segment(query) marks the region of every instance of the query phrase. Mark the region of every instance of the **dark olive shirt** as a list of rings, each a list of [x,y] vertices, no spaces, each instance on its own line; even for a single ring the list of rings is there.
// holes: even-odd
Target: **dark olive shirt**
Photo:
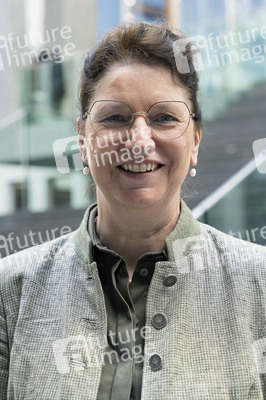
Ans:
[[[95,219],[97,215],[97,206],[90,213],[88,224],[88,230],[93,243],[93,258],[97,264],[105,298],[108,330],[107,335],[107,346],[105,350],[104,361],[97,400],[139,400],[141,397],[141,388],[143,364],[144,344],[146,332],[144,327],[145,325],[145,314],[146,302],[149,286],[154,270],[155,262],[160,261],[167,260],[167,254],[165,248],[159,253],[146,253],[139,258],[136,264],[131,284],[129,284],[129,277],[124,259],[115,252],[101,245],[95,230]]]

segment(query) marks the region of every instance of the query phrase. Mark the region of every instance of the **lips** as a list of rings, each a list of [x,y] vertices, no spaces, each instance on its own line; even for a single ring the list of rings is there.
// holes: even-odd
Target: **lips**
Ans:
[[[140,164],[123,164],[119,166],[121,168],[126,171],[136,173],[141,173],[153,171],[157,169],[161,166],[161,164],[155,163],[144,163]]]

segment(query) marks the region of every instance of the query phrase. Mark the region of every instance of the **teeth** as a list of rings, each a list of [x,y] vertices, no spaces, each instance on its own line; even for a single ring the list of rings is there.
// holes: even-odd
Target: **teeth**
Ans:
[[[140,166],[139,165],[135,165],[134,163],[133,168],[133,170],[131,171],[135,172],[139,172],[140,170]],[[143,170],[142,172],[144,172]]]
[[[153,164],[150,163],[146,164],[126,164],[121,165],[121,168],[125,169],[124,170],[136,173],[141,172],[152,171],[158,168],[159,164],[151,163]]]

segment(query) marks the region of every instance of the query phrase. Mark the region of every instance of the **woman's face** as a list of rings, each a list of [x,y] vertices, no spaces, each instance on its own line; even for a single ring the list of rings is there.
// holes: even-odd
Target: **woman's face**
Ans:
[[[198,140],[195,139],[195,126],[191,118],[187,129],[181,137],[173,140],[164,140],[154,135],[147,126],[143,115],[137,115],[130,131],[126,136],[116,140],[106,139],[99,136],[92,129],[90,117],[86,118],[85,132],[81,130],[78,123],[79,134],[86,136],[87,140],[87,152],[83,147],[82,152],[83,160],[89,167],[97,187],[97,200],[118,206],[125,206],[129,208],[149,207],[155,205],[166,207],[170,202],[179,200],[181,186],[188,172],[190,164],[196,166],[199,143],[201,136],[201,132],[197,132]],[[108,71],[100,80],[95,93],[94,100],[112,100],[126,102],[134,112],[147,111],[153,103],[163,101],[185,101],[191,111],[191,106],[185,90],[173,82],[170,72],[162,67],[157,67],[138,64],[123,66],[117,66]],[[159,164],[159,168],[146,172],[135,172],[125,171],[120,165],[136,165],[142,169],[141,164]]]

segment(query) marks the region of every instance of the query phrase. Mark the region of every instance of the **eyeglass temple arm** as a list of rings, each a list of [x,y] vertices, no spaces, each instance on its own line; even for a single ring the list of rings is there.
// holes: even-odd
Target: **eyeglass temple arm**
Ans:
[[[81,117],[84,121],[87,117],[89,113],[89,111],[88,111],[84,113]]]

